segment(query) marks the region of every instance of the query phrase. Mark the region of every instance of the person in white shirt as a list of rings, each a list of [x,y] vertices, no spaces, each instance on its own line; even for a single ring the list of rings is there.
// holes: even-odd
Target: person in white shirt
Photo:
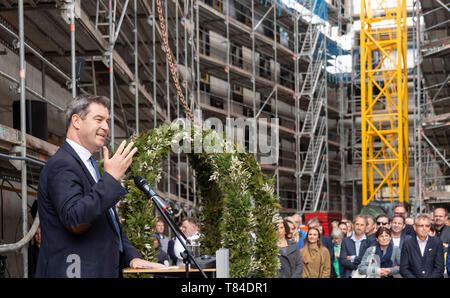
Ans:
[[[403,216],[399,215],[394,215],[390,223],[392,235],[392,240],[395,246],[399,247],[401,249],[403,245],[404,242],[410,238],[412,237],[404,232],[405,224],[405,219]]]
[[[200,237],[199,229],[197,220],[192,217],[186,217],[182,222],[180,229],[186,237],[188,241],[188,245],[194,245],[192,244],[198,245],[198,240]],[[185,250],[185,249],[177,237],[174,246],[175,255],[177,258],[177,265],[184,265],[182,254]],[[186,244],[185,240],[181,237],[182,241]]]

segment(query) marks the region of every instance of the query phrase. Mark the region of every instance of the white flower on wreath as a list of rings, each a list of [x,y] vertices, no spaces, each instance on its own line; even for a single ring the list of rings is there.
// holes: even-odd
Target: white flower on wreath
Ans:
[[[246,191],[248,187],[248,182],[251,177],[251,174],[244,168],[243,163],[236,155],[232,155],[231,160],[232,158],[232,161],[229,170],[231,179],[236,182],[241,190]]]
[[[202,137],[203,129],[202,127],[195,125],[194,128],[194,139],[200,138]]]
[[[160,172],[156,175],[155,180],[156,183],[160,182],[160,181],[162,178],[161,172]]]
[[[229,153],[233,154],[236,153],[236,149],[235,151],[233,143],[227,140],[227,141],[224,142],[224,151],[225,153]]]
[[[236,155],[233,155],[231,158],[231,164],[229,169],[230,173],[232,175],[232,179],[241,169],[241,163]]]
[[[180,124],[177,122],[172,122],[169,127],[169,130],[176,131],[180,130]]]
[[[273,196],[274,192],[274,187],[273,185],[269,185],[266,181],[262,187],[262,190],[271,196]]]
[[[210,177],[209,181],[217,181],[218,183],[220,175],[218,171],[214,171],[212,175]]]

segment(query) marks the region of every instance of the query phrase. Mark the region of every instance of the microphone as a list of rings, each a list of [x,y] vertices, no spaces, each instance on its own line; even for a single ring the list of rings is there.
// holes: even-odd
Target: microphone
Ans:
[[[150,198],[154,198],[156,203],[160,206],[162,210],[170,215],[173,215],[173,212],[170,206],[152,189],[145,179],[137,175],[134,178],[135,185],[142,191]]]

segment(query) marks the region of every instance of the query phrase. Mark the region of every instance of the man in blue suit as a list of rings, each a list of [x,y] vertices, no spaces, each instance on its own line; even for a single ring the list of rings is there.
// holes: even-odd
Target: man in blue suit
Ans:
[[[427,214],[421,214],[416,217],[414,228],[417,236],[405,241],[401,252],[400,273],[404,278],[442,278],[444,271],[444,253],[442,247],[442,241],[437,237],[430,237],[429,233],[431,226],[431,220]]]
[[[143,260],[140,255],[130,243],[120,224],[114,205],[125,195],[126,191],[119,182],[130,165],[137,148],[133,148],[132,142],[125,148],[125,140],[118,148],[117,152],[110,158],[108,150],[104,145],[109,129],[109,100],[105,97],[82,95],[69,102],[66,112],[66,124],[67,130],[66,139],[54,156],[50,158],[40,175],[38,190],[38,208],[41,224],[41,244],[36,272],[36,277],[120,277],[122,269],[126,267],[161,267],[153,263]],[[101,176],[92,154],[103,147],[105,174]]]
[[[359,215],[355,217],[354,226],[354,232],[351,237],[347,237],[342,240],[341,249],[340,254],[339,261],[344,270],[343,275],[342,273],[343,278],[350,278],[353,272],[353,271],[357,269],[365,252],[369,245],[368,240],[365,234],[365,231],[367,223],[366,219],[363,215]]]

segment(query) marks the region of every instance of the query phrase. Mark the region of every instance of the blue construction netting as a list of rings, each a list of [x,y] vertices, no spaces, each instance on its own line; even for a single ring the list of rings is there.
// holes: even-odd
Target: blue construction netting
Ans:
[[[299,4],[307,8],[307,6],[313,6],[313,13],[324,21],[328,21],[328,6],[325,0],[276,0],[278,8],[278,15],[281,16],[283,10],[285,10],[295,14],[301,13],[300,7],[295,4]],[[326,41],[327,54],[330,56],[349,55],[350,51],[341,49],[341,53],[339,53],[339,47],[336,41],[327,38]],[[328,73],[328,81],[339,81],[338,76],[343,76],[345,81],[349,80],[349,76],[342,74],[334,74]],[[260,4],[266,6],[270,5],[271,1],[269,0],[260,0]],[[322,43],[324,36],[323,32],[319,35],[318,46]],[[318,52],[316,51],[313,60],[316,57]],[[327,62],[328,67],[331,64]]]
[[[328,17],[328,8],[327,3],[323,0],[276,0],[278,5],[279,13],[280,15],[282,7],[283,8],[293,13],[297,13],[301,12],[294,9],[296,3],[303,5],[313,5],[314,9],[313,13],[325,21],[327,21]],[[339,49],[337,43],[331,39],[327,39],[327,50],[330,54],[335,56],[339,55]],[[267,6],[270,3],[269,0],[260,0],[260,3]],[[344,55],[348,54],[348,51],[343,50],[342,54]],[[324,38],[322,32],[320,37],[319,42]]]
[[[329,38],[326,38],[326,42],[327,54],[331,56],[347,55],[351,54],[350,53],[350,51],[342,49],[343,48],[340,49],[336,41],[333,40]],[[319,33],[318,41],[317,44],[320,45],[323,41],[324,35],[323,33]],[[339,53],[339,50],[341,50],[341,53]]]
[[[313,13],[318,16],[322,19],[326,21],[328,18],[328,8],[327,3],[323,0],[276,0],[276,1],[278,5],[279,15],[281,15],[281,9],[282,7],[289,11],[293,13],[296,13],[300,12],[295,9],[295,5],[296,3],[300,4],[305,7],[308,6],[312,5],[314,8]],[[265,4],[266,5],[266,7],[269,2],[268,0],[260,0],[261,4]]]

